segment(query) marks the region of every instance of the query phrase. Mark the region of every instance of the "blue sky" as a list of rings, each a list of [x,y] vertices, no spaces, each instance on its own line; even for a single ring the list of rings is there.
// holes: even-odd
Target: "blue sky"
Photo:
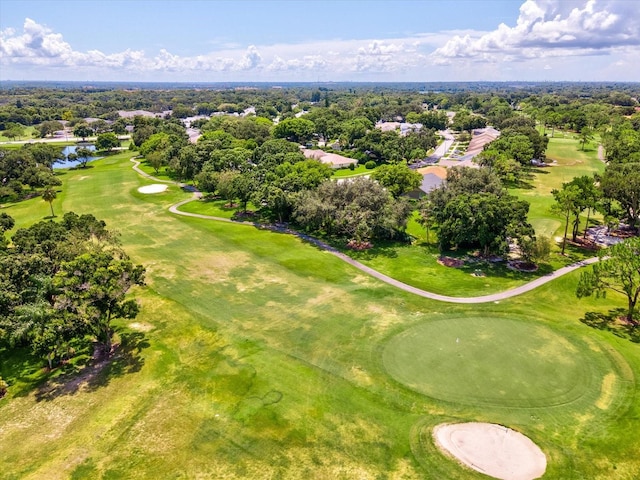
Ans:
[[[238,81],[406,81],[543,80],[640,81],[640,0],[524,0],[304,1],[165,1],[137,0],[105,1],[1,0],[0,5],[0,80]]]

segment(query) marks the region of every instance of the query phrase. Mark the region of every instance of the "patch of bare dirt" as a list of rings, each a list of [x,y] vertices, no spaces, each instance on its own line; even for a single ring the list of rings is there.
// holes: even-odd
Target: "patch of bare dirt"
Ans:
[[[539,266],[534,263],[526,261],[520,260],[512,260],[507,263],[507,267],[512,270],[529,273],[536,272]]]
[[[111,360],[118,346],[113,344],[112,353],[108,355],[104,353],[101,349],[96,349],[92,358],[88,365],[83,368],[80,372],[74,374],[66,375],[49,380],[38,389],[36,396],[40,399],[48,399],[63,395],[74,394],[94,380],[97,376]]]
[[[437,261],[440,264],[447,267],[451,267],[458,268],[464,266],[465,262],[463,259],[456,258],[450,257],[439,257]]]
[[[349,240],[349,241],[346,246],[350,249],[352,250],[359,251],[367,250],[373,247],[372,243],[367,241],[363,241]]]

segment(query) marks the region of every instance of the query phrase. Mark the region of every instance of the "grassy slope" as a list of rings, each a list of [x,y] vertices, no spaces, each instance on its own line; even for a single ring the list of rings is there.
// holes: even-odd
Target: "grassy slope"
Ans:
[[[15,363],[1,363],[0,374],[13,385],[8,398],[0,402],[0,470],[5,478],[156,478],[160,477],[293,478],[485,478],[464,470],[435,450],[428,429],[441,421],[485,420],[505,424],[529,434],[548,454],[548,478],[630,478],[640,470],[635,443],[640,426],[635,377],[640,370],[639,345],[582,325],[576,320],[584,311],[622,305],[621,298],[575,300],[573,293],[578,276],[570,275],[528,294],[501,303],[469,307],[441,304],[399,292],[358,272],[337,259],[292,237],[241,226],[176,217],[165,212],[168,205],[188,195],[175,188],[161,195],[140,195],[135,188],[147,182],[134,175],[125,154],[96,162],[94,170],[67,172],[63,192],[53,205],[65,211],[92,212],[120,230],[125,248],[148,268],[148,287],[135,292],[143,307],[134,325],[119,324],[122,348],[118,358],[78,391],[64,392],[74,384],[56,382],[58,389],[40,399],[30,387],[44,377],[40,362],[25,356]],[[381,358],[388,340],[412,326],[435,320],[471,316],[515,316],[572,338],[584,356],[594,359],[593,383],[584,386],[589,394],[563,406],[529,409],[498,406],[479,407],[433,399],[410,390],[388,376]],[[45,202],[35,199],[8,209],[22,227],[48,214]]]
[[[529,218],[538,235],[545,235],[552,238],[563,235],[564,224],[560,216],[554,215],[550,210],[554,202],[551,192],[554,189],[560,189],[563,183],[571,181],[575,177],[604,172],[604,163],[597,159],[597,148],[594,144],[581,152],[578,140],[572,138],[560,132],[556,132],[556,137],[550,139],[547,155],[547,162],[555,162],[553,166],[538,169],[531,183],[531,188],[514,190],[515,194],[531,203]]]

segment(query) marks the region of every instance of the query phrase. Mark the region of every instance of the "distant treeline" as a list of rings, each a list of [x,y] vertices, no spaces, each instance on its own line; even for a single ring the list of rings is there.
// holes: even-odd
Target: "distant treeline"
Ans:
[[[119,110],[148,110],[154,112],[174,111],[173,115],[179,117],[216,112],[237,113],[254,106],[257,116],[286,118],[292,114],[292,104],[303,110],[315,105],[345,107],[357,102],[364,106],[380,108],[383,120],[403,117],[417,105],[428,104],[443,109],[472,108],[497,96],[509,105],[516,105],[522,102],[531,103],[528,99],[551,97],[555,103],[579,106],[595,103],[631,109],[635,106],[640,95],[640,83],[537,83],[523,82],[399,83],[212,83],[205,84],[187,83],[49,82],[1,82],[0,87],[0,130],[5,130],[8,124],[39,125],[42,121],[81,118],[100,118],[106,120],[116,120]]]

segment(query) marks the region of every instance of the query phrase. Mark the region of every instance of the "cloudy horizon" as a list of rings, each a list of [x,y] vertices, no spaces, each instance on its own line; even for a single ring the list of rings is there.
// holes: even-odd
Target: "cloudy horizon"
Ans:
[[[177,2],[115,2],[116,6],[127,7],[127,11],[104,10],[104,22],[75,22],[84,15],[100,16],[102,5],[97,2],[55,2],[4,0],[0,13],[0,80],[161,81],[199,82],[252,81],[256,82],[353,81],[640,81],[640,2],[619,0],[545,0],[468,2],[348,2],[179,2],[184,8],[176,9]],[[335,19],[330,25],[316,20],[313,15]],[[366,25],[357,27],[348,18],[358,18]],[[137,22],[125,16],[144,16],[150,17]],[[70,8],[82,4],[82,13]]]

